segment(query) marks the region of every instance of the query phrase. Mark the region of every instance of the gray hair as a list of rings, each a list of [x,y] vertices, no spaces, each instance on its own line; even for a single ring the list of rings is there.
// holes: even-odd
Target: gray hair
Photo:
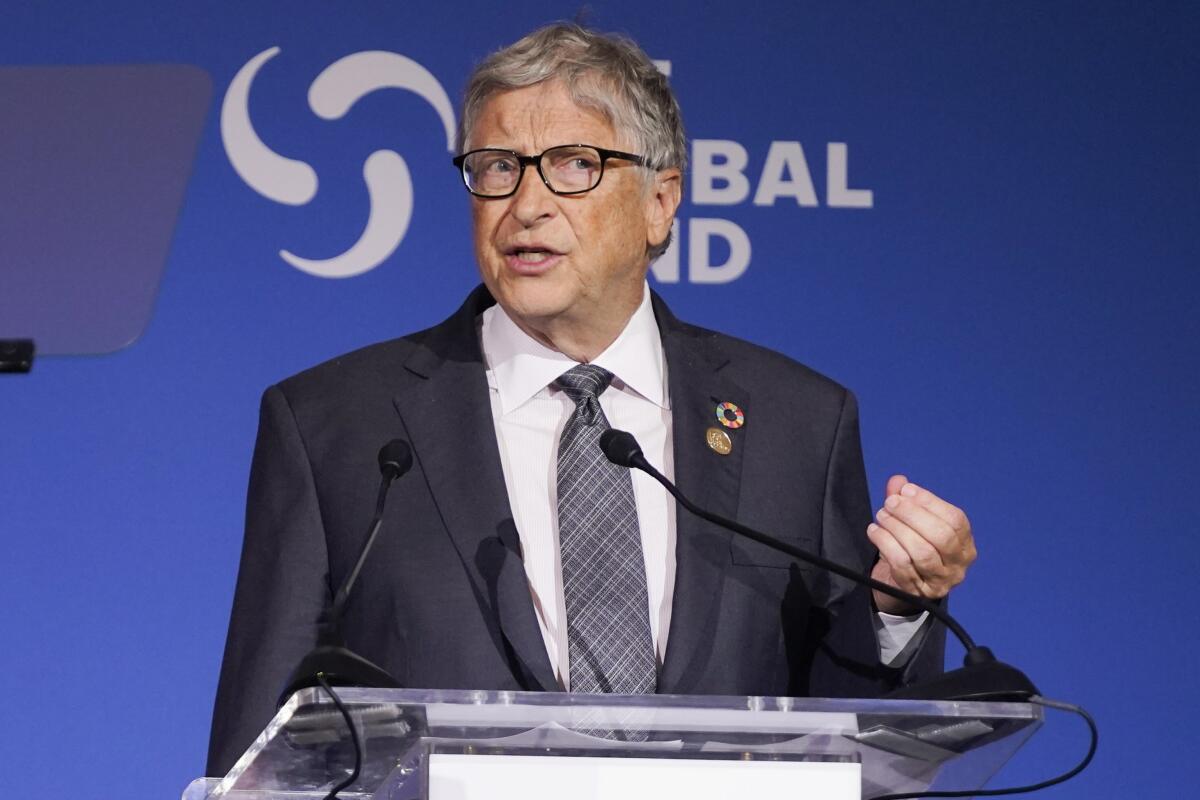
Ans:
[[[465,91],[457,138],[458,152],[464,152],[473,126],[486,101],[496,92],[529,87],[551,80],[562,81],[576,105],[600,112],[644,159],[649,170],[686,167],[687,154],[686,141],[679,106],[665,76],[637,44],[625,36],[599,33],[571,23],[555,23],[534,31],[517,42],[488,56],[470,75]],[[649,251],[652,260],[667,250],[669,238]]]

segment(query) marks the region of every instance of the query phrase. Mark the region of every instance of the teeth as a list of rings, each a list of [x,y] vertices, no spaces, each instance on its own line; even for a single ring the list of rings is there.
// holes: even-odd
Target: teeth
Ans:
[[[535,263],[544,261],[549,258],[551,254],[545,251],[539,250],[519,250],[515,253],[521,260]]]

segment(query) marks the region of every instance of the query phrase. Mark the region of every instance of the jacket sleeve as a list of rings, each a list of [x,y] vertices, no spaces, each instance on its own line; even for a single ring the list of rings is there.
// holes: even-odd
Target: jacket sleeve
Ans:
[[[879,695],[904,684],[913,683],[941,672],[944,655],[944,630],[940,624],[918,634],[924,637],[919,648],[903,669],[889,669],[882,666],[872,617],[875,613],[870,589],[838,576],[829,575],[823,625],[828,630],[813,656],[809,682],[809,693],[814,696],[838,696],[867,697]],[[821,551],[824,557],[860,570],[866,576],[879,555],[866,536],[866,529],[873,517],[861,445],[857,405],[854,395],[846,391],[827,468],[822,521]]]
[[[296,420],[282,389],[273,386],[264,393],[248,489],[245,536],[213,716],[206,774],[223,777],[275,714],[278,696],[291,670],[316,642],[318,619],[331,598],[326,539],[310,463]]]

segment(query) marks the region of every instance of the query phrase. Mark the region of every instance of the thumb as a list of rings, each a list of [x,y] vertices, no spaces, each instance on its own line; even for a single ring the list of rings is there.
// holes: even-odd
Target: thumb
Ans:
[[[890,477],[886,487],[885,497],[899,494],[902,487],[909,482],[907,477],[902,474],[897,474]]]

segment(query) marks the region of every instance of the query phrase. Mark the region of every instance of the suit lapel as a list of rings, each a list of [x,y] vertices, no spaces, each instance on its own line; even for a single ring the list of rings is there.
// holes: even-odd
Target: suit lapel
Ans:
[[[752,402],[747,392],[721,372],[729,358],[715,348],[713,334],[679,323],[655,295],[655,306],[666,354],[672,414],[676,484],[684,494],[714,513],[736,518],[745,441],[739,430],[727,429],[717,421],[716,406],[728,400],[746,411]],[[726,571],[730,565],[729,533],[691,515],[679,507],[676,522],[676,573],[670,627],[659,687],[661,693],[689,693],[709,654]],[[706,430],[714,427],[727,433],[732,441],[732,452],[722,456],[706,444]]]
[[[394,402],[444,524],[476,586],[497,617],[501,634],[525,670],[525,684],[531,689],[554,690],[558,688],[532,604],[502,469],[474,319],[492,301],[481,286],[449,321],[429,332],[418,351],[405,364],[409,376]],[[672,412],[676,482],[683,492],[717,514],[736,517],[745,440],[738,432],[720,427],[715,414],[717,403],[729,401],[748,411],[751,401],[747,392],[721,373],[729,359],[713,344],[713,334],[679,323],[655,294],[653,300],[666,355]],[[668,642],[658,688],[661,693],[687,693],[704,667],[729,562],[729,534],[680,510],[677,516],[676,574]],[[714,426],[726,431],[734,442],[731,453],[721,456],[706,445],[706,430]]]
[[[491,301],[481,286],[449,321],[430,331],[420,349],[405,364],[410,380],[393,399],[441,518],[479,592],[496,614],[502,635],[526,670],[525,683],[532,689],[554,690],[557,686],[537,621],[520,553],[520,544],[507,494],[489,402],[485,370],[477,338],[475,318]]]

